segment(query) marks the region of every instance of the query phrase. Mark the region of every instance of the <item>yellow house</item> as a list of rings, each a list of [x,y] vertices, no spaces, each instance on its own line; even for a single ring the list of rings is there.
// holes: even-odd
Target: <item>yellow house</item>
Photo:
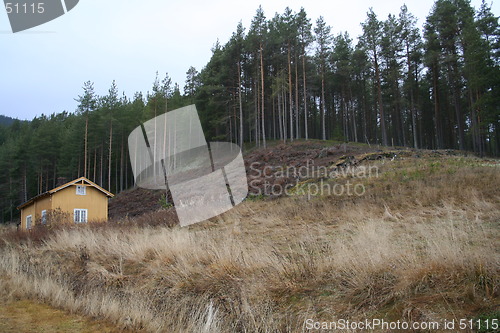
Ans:
[[[17,207],[21,212],[21,230],[29,230],[36,224],[47,224],[47,218],[51,212],[59,212],[64,214],[70,218],[74,223],[101,222],[107,221],[108,217],[108,198],[115,196],[85,177],[81,177],[37,196]]]

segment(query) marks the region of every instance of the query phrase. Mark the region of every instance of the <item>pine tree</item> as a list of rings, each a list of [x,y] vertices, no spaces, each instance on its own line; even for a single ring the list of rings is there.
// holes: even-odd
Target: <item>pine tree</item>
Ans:
[[[401,36],[406,64],[405,89],[410,105],[412,135],[414,148],[418,148],[417,109],[417,96],[419,76],[418,74],[422,55],[422,43],[419,30],[416,26],[417,22],[416,18],[409,12],[405,4],[401,9],[399,16],[399,24],[401,28]]]
[[[320,100],[321,110],[321,125],[322,139],[326,141],[326,110],[325,87],[325,79],[327,68],[327,60],[329,53],[331,45],[332,38],[331,33],[331,27],[327,25],[322,16],[320,16],[316,22],[316,26],[314,30],[316,43],[317,44],[316,55],[319,65],[319,71],[321,82],[321,96]]]
[[[84,177],[87,177],[87,168],[88,146],[88,137],[89,117],[89,113],[95,110],[97,106],[97,100],[93,84],[90,80],[84,83],[84,94],[75,100],[79,102],[78,109],[79,112],[85,114],[85,124],[84,147],[84,162],[83,173]]]
[[[381,75],[385,84],[385,95],[390,97],[384,101],[390,116],[389,128],[391,131],[392,143],[402,146],[406,145],[404,118],[406,118],[402,113],[402,100],[400,84],[403,76],[402,70],[403,58],[402,54],[403,50],[401,31],[401,27],[398,21],[394,15],[389,14],[387,20],[382,23],[383,34],[382,32],[380,59],[384,66],[381,71]]]
[[[263,56],[265,39],[268,32],[268,25],[261,5],[259,7],[251,23],[248,39],[250,40],[250,48],[253,50],[258,49],[257,53],[258,61],[258,71],[260,78],[255,80],[256,86],[260,85],[260,89],[256,90],[256,94],[257,106],[261,106],[256,108],[257,112],[256,111],[257,128],[259,125],[258,119],[260,118],[260,128],[263,146],[266,147],[265,104],[265,93],[264,70],[264,61]],[[258,95],[260,90],[260,96]]]
[[[196,93],[196,91],[199,87],[200,86],[199,75],[198,71],[192,66],[191,66],[186,73],[186,80],[184,88],[184,92],[187,97],[191,99],[191,102],[195,101],[193,99]]]
[[[356,114],[353,106],[352,95],[353,70],[352,66],[353,50],[351,45],[352,41],[347,32],[335,37],[333,44],[331,59],[334,74],[333,78],[336,92],[339,97],[339,101],[341,113],[340,119],[342,119],[343,135],[347,140],[358,141]]]
[[[311,31],[312,25],[303,7],[296,16],[296,21],[298,36],[298,45],[301,53],[300,56],[302,59],[303,99],[303,103],[304,107],[303,109],[304,115],[304,136],[307,141],[309,137],[308,126],[308,107],[307,100],[308,100],[306,67],[307,53],[307,49],[314,40]]]
[[[366,21],[362,24],[363,30],[363,34],[360,38],[361,43],[369,54],[374,68],[374,80],[376,84],[377,98],[376,103],[378,107],[380,124],[380,128],[382,139],[382,145],[387,146],[388,144],[386,126],[386,119],[384,111],[384,107],[382,97],[382,88],[380,68],[380,50],[382,39],[382,24],[378,19],[372,8],[368,11]]]

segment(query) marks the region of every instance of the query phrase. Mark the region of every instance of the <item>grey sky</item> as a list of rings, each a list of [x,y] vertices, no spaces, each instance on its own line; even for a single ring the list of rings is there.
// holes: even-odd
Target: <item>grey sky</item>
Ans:
[[[192,65],[199,71],[210,59],[211,49],[217,40],[222,44],[226,43],[240,20],[248,28],[257,8],[261,3],[267,18],[271,18],[277,12],[282,14],[287,6],[297,12],[303,6],[313,23],[321,14],[332,28],[334,34],[347,30],[353,38],[361,33],[360,23],[364,21],[369,7],[373,7],[380,19],[385,19],[389,13],[397,15],[400,8],[405,2],[410,12],[418,18],[421,27],[433,4],[434,0],[390,0],[380,1],[360,0],[344,1],[304,0],[246,1],[212,0],[173,1],[157,0],[140,1],[122,0],[80,0],[79,4],[67,14],[52,21],[24,32],[12,34],[6,11],[0,7],[0,114],[23,119],[31,119],[38,115],[66,111],[73,112],[78,104],[73,100],[81,94],[83,83],[88,80],[94,81],[97,94],[104,96],[115,79],[120,92],[124,91],[128,97],[132,97],[135,91],[150,91],[157,70],[162,79],[167,71],[173,80],[183,88],[187,69]],[[482,0],[471,0],[472,5],[478,8]],[[498,15],[498,6],[493,3],[493,12]]]

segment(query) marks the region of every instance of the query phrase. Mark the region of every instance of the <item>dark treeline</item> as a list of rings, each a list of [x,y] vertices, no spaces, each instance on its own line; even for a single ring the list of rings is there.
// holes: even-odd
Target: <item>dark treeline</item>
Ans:
[[[0,126],[7,126],[11,125],[14,121],[16,119],[11,118],[6,116],[0,115]]]
[[[216,43],[211,59],[204,69],[191,80],[194,99],[203,113],[205,126],[213,137],[229,139],[234,142],[249,141],[264,145],[267,139],[293,140],[300,138],[330,139],[434,149],[445,148],[466,149],[482,154],[498,154],[500,134],[499,112],[500,92],[500,32],[497,18],[485,2],[476,12],[467,0],[438,0],[432,9],[422,30],[416,26],[416,20],[404,5],[398,15],[389,15],[386,20],[379,20],[373,10],[368,11],[366,20],[362,23],[363,33],[355,44],[347,32],[333,36],[330,28],[321,16],[313,25],[303,9],[296,13],[288,8],[282,13],[267,20],[262,9],[258,9],[247,32],[240,23],[228,43],[223,46]]]
[[[247,30],[240,23],[226,45],[215,44],[210,62],[199,72],[193,66],[188,70],[183,95],[167,74],[162,80],[157,76],[149,93],[137,93],[131,98],[120,94],[114,81],[106,96],[97,96],[90,81],[84,84],[77,111],[38,117],[29,122],[15,121],[9,125],[0,125],[0,221],[13,220],[17,215],[16,206],[31,197],[55,187],[59,177],[74,178],[85,176],[116,194],[134,184],[128,156],[127,138],[130,132],[141,123],[167,111],[189,104],[196,103],[208,141],[221,140],[265,146],[267,140],[326,139],[433,149],[449,148],[475,151],[479,155],[499,155],[500,127],[500,32],[498,19],[485,2],[476,11],[467,0],[437,0],[431,11],[422,30],[417,27],[415,19],[404,5],[398,14],[379,21],[373,9],[368,11],[366,20],[362,23],[363,33],[356,42],[346,33],[334,35],[322,16],[312,23],[304,9],[294,13],[290,8],[268,20],[260,6]]]

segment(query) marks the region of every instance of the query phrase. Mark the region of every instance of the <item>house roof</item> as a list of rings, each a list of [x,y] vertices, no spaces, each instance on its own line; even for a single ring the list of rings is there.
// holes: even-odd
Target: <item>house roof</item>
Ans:
[[[34,197],[22,204],[17,207],[17,209],[21,209],[27,206],[37,200],[42,198],[53,194],[68,187],[76,184],[81,182],[82,183],[86,183],[100,191],[108,197],[113,197],[114,195],[100,186],[86,178],[87,177],[81,177],[79,178],[74,180],[57,187],[53,189],[38,195]]]
[[[17,207],[18,210],[23,208],[27,206],[33,202],[37,200],[50,195],[50,192],[48,191],[43,193],[42,193],[30,199],[24,203],[23,203]]]

